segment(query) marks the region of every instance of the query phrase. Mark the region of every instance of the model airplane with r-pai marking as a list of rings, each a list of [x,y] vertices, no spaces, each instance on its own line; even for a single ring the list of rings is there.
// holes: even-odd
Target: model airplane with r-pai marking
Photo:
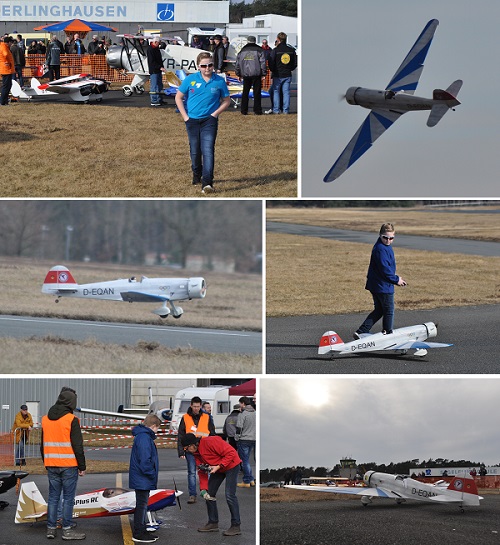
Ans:
[[[370,148],[375,140],[381,136],[401,115],[410,111],[431,110],[427,123],[429,127],[435,126],[448,110],[460,104],[456,97],[463,84],[462,80],[456,80],[446,90],[438,89],[434,90],[432,99],[414,96],[423,68],[423,64],[439,21],[434,19],[429,21],[399,68],[387,86],[385,90],[376,90],[359,87],[351,87],[346,91],[345,100],[352,105],[358,105],[371,110],[369,115],[324,178],[324,182],[332,182],[342,174]]]
[[[331,354],[332,358],[335,354],[352,354],[379,351],[394,351],[401,355],[406,355],[409,350],[415,349],[414,356],[424,357],[427,353],[427,349],[453,346],[451,344],[428,342],[425,339],[437,337],[437,325],[431,322],[428,322],[423,324],[396,329],[391,333],[359,334],[359,339],[346,343],[344,343],[338,334],[334,331],[328,331],[323,334],[320,341],[318,349],[318,355]]]
[[[151,311],[162,318],[167,318],[170,314],[175,318],[180,318],[184,312],[182,308],[174,304],[178,301],[206,298],[206,282],[202,277],[184,278],[150,278],[143,276],[138,280],[134,277],[123,279],[85,284],[77,284],[71,273],[65,266],[58,265],[51,268],[45,278],[42,288],[42,293],[56,296],[56,304],[61,297],[67,297],[132,302],[162,303],[161,307]]]

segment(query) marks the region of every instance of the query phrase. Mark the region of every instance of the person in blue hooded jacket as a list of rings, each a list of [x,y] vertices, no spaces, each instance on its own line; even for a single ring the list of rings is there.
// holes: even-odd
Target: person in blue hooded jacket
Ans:
[[[133,542],[150,543],[155,542],[158,538],[146,530],[146,520],[147,508],[150,490],[157,489],[159,466],[158,454],[154,439],[162,421],[155,415],[148,415],[141,424],[132,429],[134,440],[130,458],[129,477],[129,487],[135,489],[136,501],[136,506],[134,514]]]
[[[395,230],[392,223],[385,223],[380,227],[379,237],[372,250],[365,289],[369,290],[372,295],[374,304],[374,310],[370,313],[362,324],[353,335],[355,339],[359,339],[362,333],[369,333],[374,324],[381,318],[383,319],[383,332],[390,335],[393,331],[394,309],[394,286],[397,285],[403,287],[407,285],[406,281],[401,277],[396,274],[396,261],[392,247],[392,243],[395,237]]]

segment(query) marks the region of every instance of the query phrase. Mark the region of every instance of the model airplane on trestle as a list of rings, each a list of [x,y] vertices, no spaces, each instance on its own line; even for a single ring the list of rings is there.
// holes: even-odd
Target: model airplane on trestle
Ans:
[[[123,515],[134,513],[136,504],[135,491],[115,487],[97,490],[76,496],[73,508],[73,518],[88,518]],[[48,505],[34,482],[29,482],[21,484],[15,519],[15,523],[33,523],[37,521],[46,520]],[[159,525],[154,516],[155,512],[169,506],[177,505],[176,499],[184,492],[168,489],[150,490],[147,509],[148,522],[147,527],[152,530],[157,529]]]
[[[56,303],[63,297],[73,297],[89,299],[95,299],[134,302],[162,302],[162,306],[152,311],[162,318],[167,318],[170,314],[175,318],[180,318],[184,310],[173,302],[178,301],[204,298],[206,294],[206,282],[202,277],[186,278],[150,278],[143,276],[138,280],[134,277],[123,279],[85,284],[77,284],[69,270],[60,264],[51,268],[45,278],[42,288],[42,293],[56,296]]]
[[[335,163],[324,177],[324,182],[332,182],[342,174],[371,147],[374,141],[379,137],[403,114],[410,111],[431,110],[427,123],[429,127],[435,126],[448,110],[460,104],[456,97],[462,85],[462,80],[456,80],[446,90],[438,89],[434,90],[432,99],[413,96],[423,69],[423,64],[439,21],[435,19],[429,21],[385,90],[377,90],[354,87],[348,89],[345,96],[346,101],[352,105],[358,105],[371,110],[368,116]]]
[[[439,348],[452,346],[452,344],[429,342],[425,342],[427,338],[432,338],[437,336],[437,325],[431,322],[428,322],[423,324],[396,329],[391,333],[387,334],[383,332],[374,334],[360,334],[358,339],[352,342],[344,343],[338,334],[333,331],[326,331],[321,338],[318,350],[318,354],[326,354],[330,353],[332,357],[336,354],[361,353],[379,351],[394,351],[402,355],[406,355],[410,349],[415,349],[414,356],[422,357],[426,355],[428,348]]]
[[[18,471],[6,470],[4,471],[0,471],[0,494],[4,493],[11,489],[18,484],[20,480],[26,477],[29,473],[25,471]],[[9,503],[5,501],[0,501],[0,511],[7,507]]]
[[[366,487],[320,486],[285,485],[285,488],[343,494],[360,495],[362,504],[365,507],[370,504],[373,497],[378,497],[388,499],[394,499],[399,505],[409,499],[437,504],[456,503],[463,512],[463,506],[479,506],[482,497],[478,495],[478,491],[475,481],[468,477],[454,477],[450,483],[443,481],[432,484],[423,483],[406,476],[389,474],[372,471],[366,471],[363,480]]]

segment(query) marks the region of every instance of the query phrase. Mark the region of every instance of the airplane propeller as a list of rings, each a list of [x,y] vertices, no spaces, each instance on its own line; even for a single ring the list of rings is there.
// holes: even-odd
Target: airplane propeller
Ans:
[[[178,489],[174,478],[173,477],[174,488],[177,501],[178,505],[180,510],[182,510],[180,499],[180,494],[178,493]]]

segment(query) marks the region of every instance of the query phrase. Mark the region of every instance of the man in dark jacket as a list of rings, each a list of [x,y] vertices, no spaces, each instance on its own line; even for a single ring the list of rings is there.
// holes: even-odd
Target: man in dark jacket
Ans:
[[[151,106],[160,106],[162,103],[160,92],[161,94],[163,87],[162,76],[165,71],[163,64],[162,53],[159,46],[161,41],[159,37],[155,36],[152,41],[150,47],[148,47],[146,52],[147,54],[148,65],[150,77],[150,94]]]
[[[247,116],[250,90],[253,86],[254,104],[254,115],[262,115],[261,99],[262,79],[266,74],[266,62],[264,52],[262,48],[256,44],[256,38],[253,36],[247,36],[247,43],[240,51],[237,56],[235,64],[235,73],[243,82],[243,87],[241,107],[241,113]]]
[[[213,53],[214,67],[214,71],[218,74],[225,71],[224,58],[224,48],[222,42],[222,35],[214,35],[214,46]]]
[[[63,523],[63,540],[79,540],[84,539],[86,535],[75,530],[72,523],[73,508],[78,478],[85,475],[86,467],[82,436],[79,421],[73,414],[77,404],[77,397],[75,391],[64,386],[56,402],[42,419],[41,455],[48,473],[49,485],[49,491],[47,521],[47,538],[52,539],[56,537],[57,514],[58,505],[62,492],[63,498]]]
[[[46,63],[49,68],[49,77],[51,81],[60,79],[60,75],[61,55],[64,54],[64,47],[62,43],[58,40],[56,35],[53,35],[50,43],[47,49],[46,59]]]
[[[141,543],[151,543],[159,539],[146,530],[146,518],[148,502],[150,491],[157,489],[159,466],[158,454],[154,439],[162,421],[155,415],[150,414],[145,418],[144,422],[133,428],[134,441],[131,454],[129,472],[129,487],[135,489],[136,505],[134,514],[133,541]]]
[[[393,250],[391,245],[395,236],[395,231],[392,223],[385,223],[380,227],[379,237],[372,250],[365,289],[369,290],[372,295],[374,305],[374,309],[368,316],[363,323],[353,335],[355,339],[359,339],[361,334],[365,333],[369,333],[374,324],[381,318],[383,318],[383,332],[390,335],[393,331],[394,305],[394,286],[397,285],[403,287],[407,285],[406,281],[401,277],[396,274],[396,262]]]
[[[273,114],[280,114],[280,92],[283,91],[283,108],[282,113],[289,114],[290,96],[290,87],[293,71],[297,66],[297,59],[295,49],[286,43],[287,37],[286,33],[280,32],[277,37],[279,42],[277,46],[271,52],[269,59],[269,68],[272,72],[273,84]]]

